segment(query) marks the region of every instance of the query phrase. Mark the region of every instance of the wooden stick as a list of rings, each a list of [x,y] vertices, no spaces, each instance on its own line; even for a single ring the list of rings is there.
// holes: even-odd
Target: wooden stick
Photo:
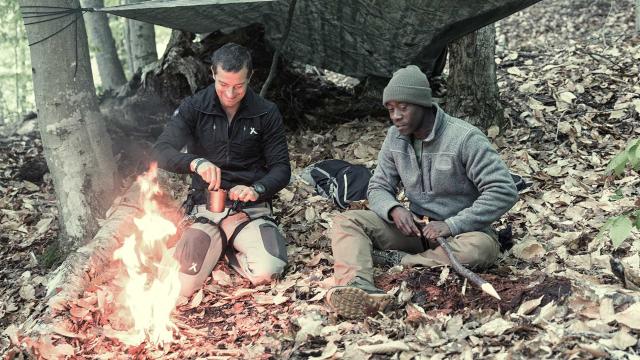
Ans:
[[[481,290],[499,300],[502,300],[492,285],[473,272],[462,265],[453,253],[453,252],[446,240],[442,237],[438,237],[437,240],[449,259],[452,266],[454,270],[474,284],[481,288]]]

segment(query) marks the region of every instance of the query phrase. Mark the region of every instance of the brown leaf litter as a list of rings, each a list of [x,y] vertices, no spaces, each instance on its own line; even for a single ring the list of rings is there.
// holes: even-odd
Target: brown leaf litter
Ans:
[[[307,164],[333,157],[373,167],[389,121],[383,118],[358,119],[329,129],[300,130],[288,137],[294,174],[293,180],[274,204],[277,216],[289,242],[289,268],[284,279],[269,286],[252,287],[223,265],[218,266],[201,291],[180,305],[174,315],[178,328],[174,343],[158,348],[143,345],[127,348],[112,337],[127,324],[114,316],[113,282],[101,280],[59,314],[53,333],[40,339],[24,338],[19,325],[42,309],[43,286],[48,269],[42,266],[43,249],[57,237],[56,212],[51,181],[46,174],[40,184],[31,173],[27,181],[16,176],[26,162],[43,159],[38,138],[15,137],[0,143],[0,209],[0,256],[5,260],[0,267],[0,291],[0,350],[19,358],[25,349],[33,355],[47,353],[54,357],[115,358],[312,358],[404,359],[538,358],[635,358],[640,352],[639,293],[625,288],[611,270],[610,259],[613,255],[636,274],[640,266],[638,233],[614,251],[607,239],[596,238],[600,226],[609,218],[636,207],[639,196],[638,174],[629,171],[619,180],[604,177],[606,163],[625,146],[629,139],[640,137],[640,37],[633,32],[633,2],[547,0],[498,22],[496,57],[498,83],[506,117],[513,126],[499,134],[492,131],[493,142],[510,168],[534,182],[500,224],[512,223],[516,246],[482,276],[494,285],[505,301],[496,302],[451,272],[443,275],[443,269],[380,270],[379,284],[398,298],[394,311],[361,321],[346,321],[331,314],[323,304],[323,295],[333,282],[329,241],[324,234],[337,210],[298,177]]]

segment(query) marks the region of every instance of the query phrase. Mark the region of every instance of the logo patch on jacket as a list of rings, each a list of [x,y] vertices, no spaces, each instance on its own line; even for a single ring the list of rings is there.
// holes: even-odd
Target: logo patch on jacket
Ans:
[[[250,129],[250,133],[248,134],[252,135],[256,135],[259,133],[254,129],[256,128],[252,127]]]

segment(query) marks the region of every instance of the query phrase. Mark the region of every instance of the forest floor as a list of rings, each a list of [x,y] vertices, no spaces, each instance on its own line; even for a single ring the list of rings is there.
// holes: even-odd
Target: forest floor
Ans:
[[[389,123],[385,118],[357,119],[333,128],[302,130],[288,134],[295,178],[275,202],[276,214],[288,238],[289,267],[284,278],[273,285],[253,287],[220,262],[201,290],[179,306],[173,317],[178,325],[176,341],[160,349],[146,344],[130,348],[109,336],[109,318],[97,305],[109,290],[107,285],[90,288],[60,316],[57,331],[42,339],[25,338],[19,328],[34,312],[42,310],[45,288],[56,254],[50,245],[58,234],[54,193],[50,176],[44,173],[41,143],[36,134],[0,139],[0,314],[0,351],[21,358],[25,349],[46,358],[73,356],[84,358],[268,358],[319,359],[342,358],[369,359],[484,358],[640,358],[640,277],[632,278],[640,272],[640,234],[636,231],[615,247],[608,235],[598,236],[601,227],[613,217],[640,207],[640,175],[628,169],[617,179],[606,175],[606,166],[631,140],[640,138],[640,36],[634,34],[633,1],[546,0],[497,23],[497,70],[501,98],[511,127],[503,133],[489,134],[509,168],[533,182],[498,226],[512,225],[516,245],[482,276],[493,284],[504,300],[497,301],[464,282],[450,269],[378,269],[378,285],[399,299],[390,313],[355,322],[335,317],[323,302],[326,291],[332,284],[332,255],[325,232],[338,210],[298,177],[305,166],[325,158],[339,158],[373,167]],[[622,262],[627,278],[626,285],[612,272],[611,258]]]

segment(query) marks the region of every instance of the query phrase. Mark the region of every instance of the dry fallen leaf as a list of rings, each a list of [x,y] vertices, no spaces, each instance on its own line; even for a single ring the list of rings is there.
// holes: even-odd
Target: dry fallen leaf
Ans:
[[[19,294],[22,299],[29,300],[34,300],[35,298],[35,289],[32,285],[28,284],[24,284],[21,288],[20,287]]]
[[[484,324],[479,328],[474,333],[481,336],[497,336],[501,335],[506,331],[514,327],[515,324],[512,322],[499,317],[495,319],[488,322]]]
[[[74,317],[78,319],[83,319],[89,314],[90,310],[80,307],[73,305],[70,309],[70,314]]]
[[[494,125],[495,126],[491,126],[488,130],[487,128],[487,137],[491,138],[489,139],[494,139],[498,136],[500,132],[500,128],[498,126]]]
[[[63,343],[55,346],[55,354],[60,357],[72,356],[75,355],[75,351],[73,347],[69,344],[65,343]]]
[[[203,289],[200,289],[192,298],[189,305],[190,308],[194,308],[198,307],[201,303],[203,299],[204,295]]]
[[[323,323],[322,316],[316,312],[310,312],[301,317],[300,317],[295,320],[300,328],[300,330],[296,333],[295,340],[297,344],[305,340],[309,335],[314,336],[319,336],[323,327]]]
[[[338,349],[337,345],[332,341],[330,341],[325,347],[321,355],[317,357],[309,357],[309,360],[322,360],[329,359],[333,358],[336,353],[337,353]]]
[[[231,279],[231,277],[225,272],[221,270],[214,270],[211,275],[213,280],[217,282],[219,285],[224,286],[229,286],[232,284]]]
[[[640,302],[636,302],[623,311],[615,314],[615,320],[619,323],[623,324],[631,328],[636,330],[640,330]]]
[[[615,319],[615,312],[614,308],[613,299],[609,297],[605,297],[600,303],[599,313],[600,315],[600,319],[604,322],[608,324],[614,321]]]
[[[2,334],[8,336],[11,341],[13,345],[19,345],[19,339],[18,334],[19,330],[15,324],[10,324],[3,332]]]
[[[253,296],[256,302],[256,303],[264,305],[271,305],[269,304],[279,305],[284,303],[291,299],[290,298],[286,296],[280,295],[276,295],[274,296],[266,294],[258,294],[254,293]]]
[[[540,243],[535,240],[530,239],[517,244],[512,248],[513,255],[518,258],[526,261],[533,262],[538,262],[543,258],[546,253],[546,251]]]
[[[554,316],[556,312],[557,308],[557,306],[554,301],[551,301],[541,308],[539,313],[532,323],[536,325],[547,322],[551,320]]]
[[[449,266],[444,266],[440,274],[438,282],[436,284],[438,287],[443,285],[446,281],[449,275],[450,271],[450,270]]]
[[[624,328],[619,331],[615,333],[611,339],[606,339],[600,340],[601,344],[611,349],[625,350],[628,348],[635,346],[638,342],[638,338],[630,334],[627,328]]]
[[[569,91],[567,91],[560,93],[558,96],[560,100],[568,104],[571,104],[574,99],[576,99],[576,97],[573,93]]]
[[[419,324],[427,321],[427,317],[425,312],[423,308],[415,304],[410,303],[405,307],[407,314],[405,320],[407,323],[414,324]]]
[[[539,306],[544,296],[545,295],[541,296],[541,297],[523,302],[518,309],[517,314],[520,315],[527,315],[529,314]]]
[[[314,208],[312,207],[307,207],[305,211],[305,218],[307,222],[311,222],[316,219],[316,212]]]
[[[402,351],[408,351],[412,349],[403,341],[390,341],[385,343],[369,345],[363,345],[359,346],[360,350],[370,354],[391,354]]]
[[[295,194],[295,193],[285,188],[286,189],[282,189],[278,194],[282,200],[286,202],[290,202],[293,201]]]
[[[51,223],[54,219],[55,218],[49,217],[45,217],[40,220],[36,225],[36,234],[39,235],[44,234],[50,227]]]

